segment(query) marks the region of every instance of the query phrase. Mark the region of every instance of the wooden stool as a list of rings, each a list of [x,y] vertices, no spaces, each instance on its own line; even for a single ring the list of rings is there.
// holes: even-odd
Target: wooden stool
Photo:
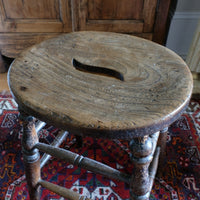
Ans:
[[[113,179],[117,179],[130,184],[130,193],[131,199],[148,199],[149,197],[157,167],[159,152],[157,145],[159,132],[164,130],[182,114],[189,102],[192,91],[192,76],[187,66],[181,58],[168,49],[150,41],[128,35],[100,32],[75,32],[45,41],[23,52],[20,57],[15,60],[9,71],[9,83],[13,96],[18,104],[24,129],[23,134],[22,145],[26,175],[31,200],[39,199],[39,186],[45,187],[69,199],[82,199],[79,195],[64,188],[42,180],[40,176],[40,162],[38,150],[42,151],[57,158],[63,159],[72,164],[103,175]],[[40,143],[36,132],[43,126],[44,122],[39,122],[35,128],[35,118],[80,136],[102,137],[109,139],[122,139],[130,141],[130,147],[134,169],[132,175],[126,174],[96,161],[57,147],[64,139],[67,133],[63,131],[58,137],[57,141],[52,146]],[[41,167],[47,161],[48,155],[41,162]]]

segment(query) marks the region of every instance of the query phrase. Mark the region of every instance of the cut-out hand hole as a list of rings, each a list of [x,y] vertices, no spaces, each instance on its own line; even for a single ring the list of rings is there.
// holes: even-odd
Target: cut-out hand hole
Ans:
[[[91,73],[107,76],[115,78],[119,80],[124,81],[124,79],[123,75],[119,72],[115,70],[103,67],[93,66],[81,63],[75,59],[73,57],[72,62],[73,66],[78,70],[89,73]]]

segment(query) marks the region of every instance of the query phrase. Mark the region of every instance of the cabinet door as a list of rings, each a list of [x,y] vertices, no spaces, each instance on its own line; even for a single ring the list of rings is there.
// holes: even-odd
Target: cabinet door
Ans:
[[[156,8],[157,4],[157,0],[80,0],[82,1],[77,0],[73,0],[74,19],[74,24],[75,30],[87,30],[108,31],[139,34],[147,35],[145,36],[152,38],[152,34],[154,23]]]
[[[71,31],[72,27],[71,22],[71,0],[0,0],[0,32],[3,33],[13,32],[20,33],[32,32],[30,33],[38,32],[42,33],[63,32],[67,32]]]

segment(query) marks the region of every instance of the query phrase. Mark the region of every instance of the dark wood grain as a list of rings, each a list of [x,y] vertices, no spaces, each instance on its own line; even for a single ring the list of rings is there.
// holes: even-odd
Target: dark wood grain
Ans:
[[[165,45],[166,43],[168,33],[171,21],[172,18],[176,8],[177,2],[177,0],[159,0],[159,2],[157,5],[157,11],[154,23],[154,28],[153,41],[160,44]]]
[[[27,112],[43,121],[49,122],[65,130],[69,130],[76,134],[100,137],[129,139],[154,133],[166,127],[179,117],[188,103],[192,92],[192,76],[187,66],[183,60],[173,52],[166,48],[149,41],[135,37],[121,34],[98,32],[77,32],[64,35],[46,41],[33,47],[21,54],[21,56],[15,60],[9,72],[9,84],[15,98],[19,105]],[[118,71],[123,75],[124,81],[118,80],[112,77],[86,73],[73,68],[72,59],[76,59],[85,64],[95,66],[100,66]]]

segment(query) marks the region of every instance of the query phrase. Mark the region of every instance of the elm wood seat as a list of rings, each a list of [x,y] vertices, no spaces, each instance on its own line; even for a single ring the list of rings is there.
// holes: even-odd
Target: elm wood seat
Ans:
[[[74,32],[45,41],[26,50],[13,63],[9,71],[9,83],[12,93],[18,104],[24,126],[24,131],[22,143],[25,161],[27,181],[29,186],[29,192],[32,199],[39,199],[38,184],[51,189],[50,184],[40,179],[40,170],[35,170],[38,166],[38,149],[57,157],[62,152],[67,161],[78,165],[110,177],[119,179],[130,183],[131,199],[148,199],[153,181],[151,177],[155,173],[158,160],[159,148],[155,149],[160,131],[164,130],[182,114],[189,102],[193,86],[191,73],[182,59],[173,52],[166,48],[147,40],[127,35],[101,32]],[[34,125],[34,118],[29,116],[34,117],[74,134],[82,136],[101,137],[111,139],[122,139],[130,141],[130,147],[135,168],[131,177],[109,168],[86,158],[66,152],[58,148],[46,146],[38,142],[37,136]],[[155,151],[156,158],[151,162]],[[92,170],[89,164],[93,165]]]

